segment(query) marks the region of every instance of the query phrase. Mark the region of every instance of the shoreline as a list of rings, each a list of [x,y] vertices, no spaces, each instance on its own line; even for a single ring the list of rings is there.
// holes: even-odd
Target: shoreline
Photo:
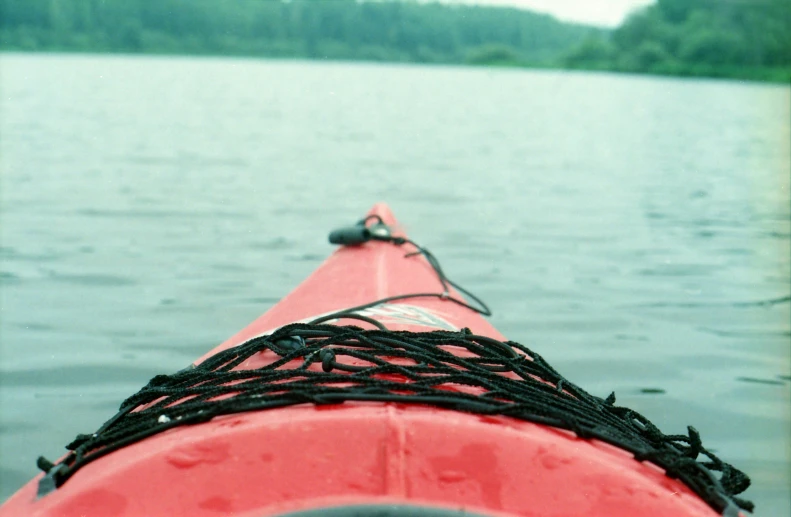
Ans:
[[[320,63],[345,63],[448,66],[452,67],[527,70],[542,70],[574,72],[600,73],[644,77],[687,79],[721,80],[791,86],[791,68],[764,68],[735,70],[731,68],[708,68],[680,70],[676,73],[622,70],[615,67],[572,67],[554,63],[495,62],[487,63],[473,63],[462,61],[444,61],[392,60],[357,58],[328,57],[324,58],[301,55],[281,55],[256,53],[186,52],[166,50],[127,51],[110,49],[80,49],[57,47],[32,50],[28,49],[0,46],[0,54],[60,54],[83,55],[114,55],[132,57],[183,57],[296,61]]]

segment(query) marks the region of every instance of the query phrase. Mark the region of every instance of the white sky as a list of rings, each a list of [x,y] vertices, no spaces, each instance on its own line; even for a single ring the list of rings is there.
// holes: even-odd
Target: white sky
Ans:
[[[450,3],[472,3],[484,5],[503,5],[521,7],[550,14],[561,20],[602,26],[613,27],[619,25],[630,11],[638,7],[654,3],[653,0],[444,0]]]

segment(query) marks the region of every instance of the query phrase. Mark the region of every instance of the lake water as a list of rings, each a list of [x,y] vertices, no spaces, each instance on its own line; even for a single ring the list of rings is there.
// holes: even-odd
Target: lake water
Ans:
[[[668,433],[682,433],[692,423],[718,455],[752,475],[754,486],[745,494],[758,504],[757,516],[789,517],[791,444],[791,303],[776,300],[791,295],[790,91],[788,86],[564,72],[219,59],[3,54],[0,58],[0,200],[0,501],[35,474],[36,456],[58,457],[76,433],[93,431],[154,374],[176,371],[241,328],[294,287],[333,250],[326,242],[328,230],[356,221],[375,201],[387,201],[415,240],[435,252],[449,275],[493,306],[493,323],[511,338],[533,347],[569,378],[600,397],[614,390],[620,403],[644,413]]]

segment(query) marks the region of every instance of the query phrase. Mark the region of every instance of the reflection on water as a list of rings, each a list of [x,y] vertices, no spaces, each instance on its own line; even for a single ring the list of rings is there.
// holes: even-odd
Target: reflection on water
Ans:
[[[206,59],[3,55],[0,109],[2,177],[0,369],[0,497],[6,497],[33,474],[37,455],[56,456],[75,434],[96,428],[118,404],[155,374],[177,370],[243,326],[296,285],[331,251],[325,240],[330,229],[357,217],[375,201],[388,201],[414,238],[436,252],[451,275],[495,308],[493,323],[509,336],[538,350],[566,375],[597,395],[617,391],[619,403],[635,407],[672,434],[693,423],[719,455],[752,474],[759,515],[789,517],[789,406],[791,319],[789,260],[789,88],[768,85],[554,72]]]

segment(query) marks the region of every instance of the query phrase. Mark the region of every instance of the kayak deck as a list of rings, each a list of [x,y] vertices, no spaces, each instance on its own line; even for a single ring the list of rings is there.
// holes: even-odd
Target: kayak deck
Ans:
[[[350,399],[343,403],[290,405],[276,409],[219,416],[199,424],[176,427],[128,445],[86,464],[59,489],[39,498],[36,494],[39,475],[0,508],[0,515],[60,516],[107,515],[263,516],[348,505],[417,505],[490,515],[559,516],[712,516],[718,514],[684,484],[669,477],[654,464],[636,461],[631,453],[599,440],[581,438],[569,431],[499,414],[477,414],[428,405]],[[197,365],[294,322],[305,321],[384,298],[415,293],[435,293],[442,290],[434,268],[420,255],[404,257],[411,249],[376,241],[339,249],[303,283],[260,318],[197,361]],[[506,339],[480,315],[440,296],[407,298],[357,311],[395,331],[425,332],[470,329],[470,333],[502,342]],[[283,358],[269,348],[249,357],[232,371],[260,370]],[[371,212],[396,229],[397,223],[386,205],[378,205]],[[341,317],[331,323],[371,328],[364,322]],[[345,359],[347,366],[363,367],[370,361],[353,357]],[[322,361],[309,365],[309,371],[322,371]],[[459,384],[450,391],[476,393]]]
[[[421,255],[404,257],[415,249],[394,246],[384,242],[370,242],[359,247],[340,247],[311,275],[295,289],[269,310],[221,345],[203,356],[199,361],[220,351],[290,323],[309,320],[334,312],[385,298],[414,293],[437,293],[442,289],[436,273]],[[456,330],[467,327],[474,333],[502,340],[506,339],[487,320],[462,306],[434,297],[406,298],[394,303],[380,305],[362,312],[379,320],[392,330],[424,331],[429,330]],[[386,204],[378,204],[373,207],[369,214],[377,215],[399,235],[405,234]],[[461,295],[451,288],[453,296]]]

